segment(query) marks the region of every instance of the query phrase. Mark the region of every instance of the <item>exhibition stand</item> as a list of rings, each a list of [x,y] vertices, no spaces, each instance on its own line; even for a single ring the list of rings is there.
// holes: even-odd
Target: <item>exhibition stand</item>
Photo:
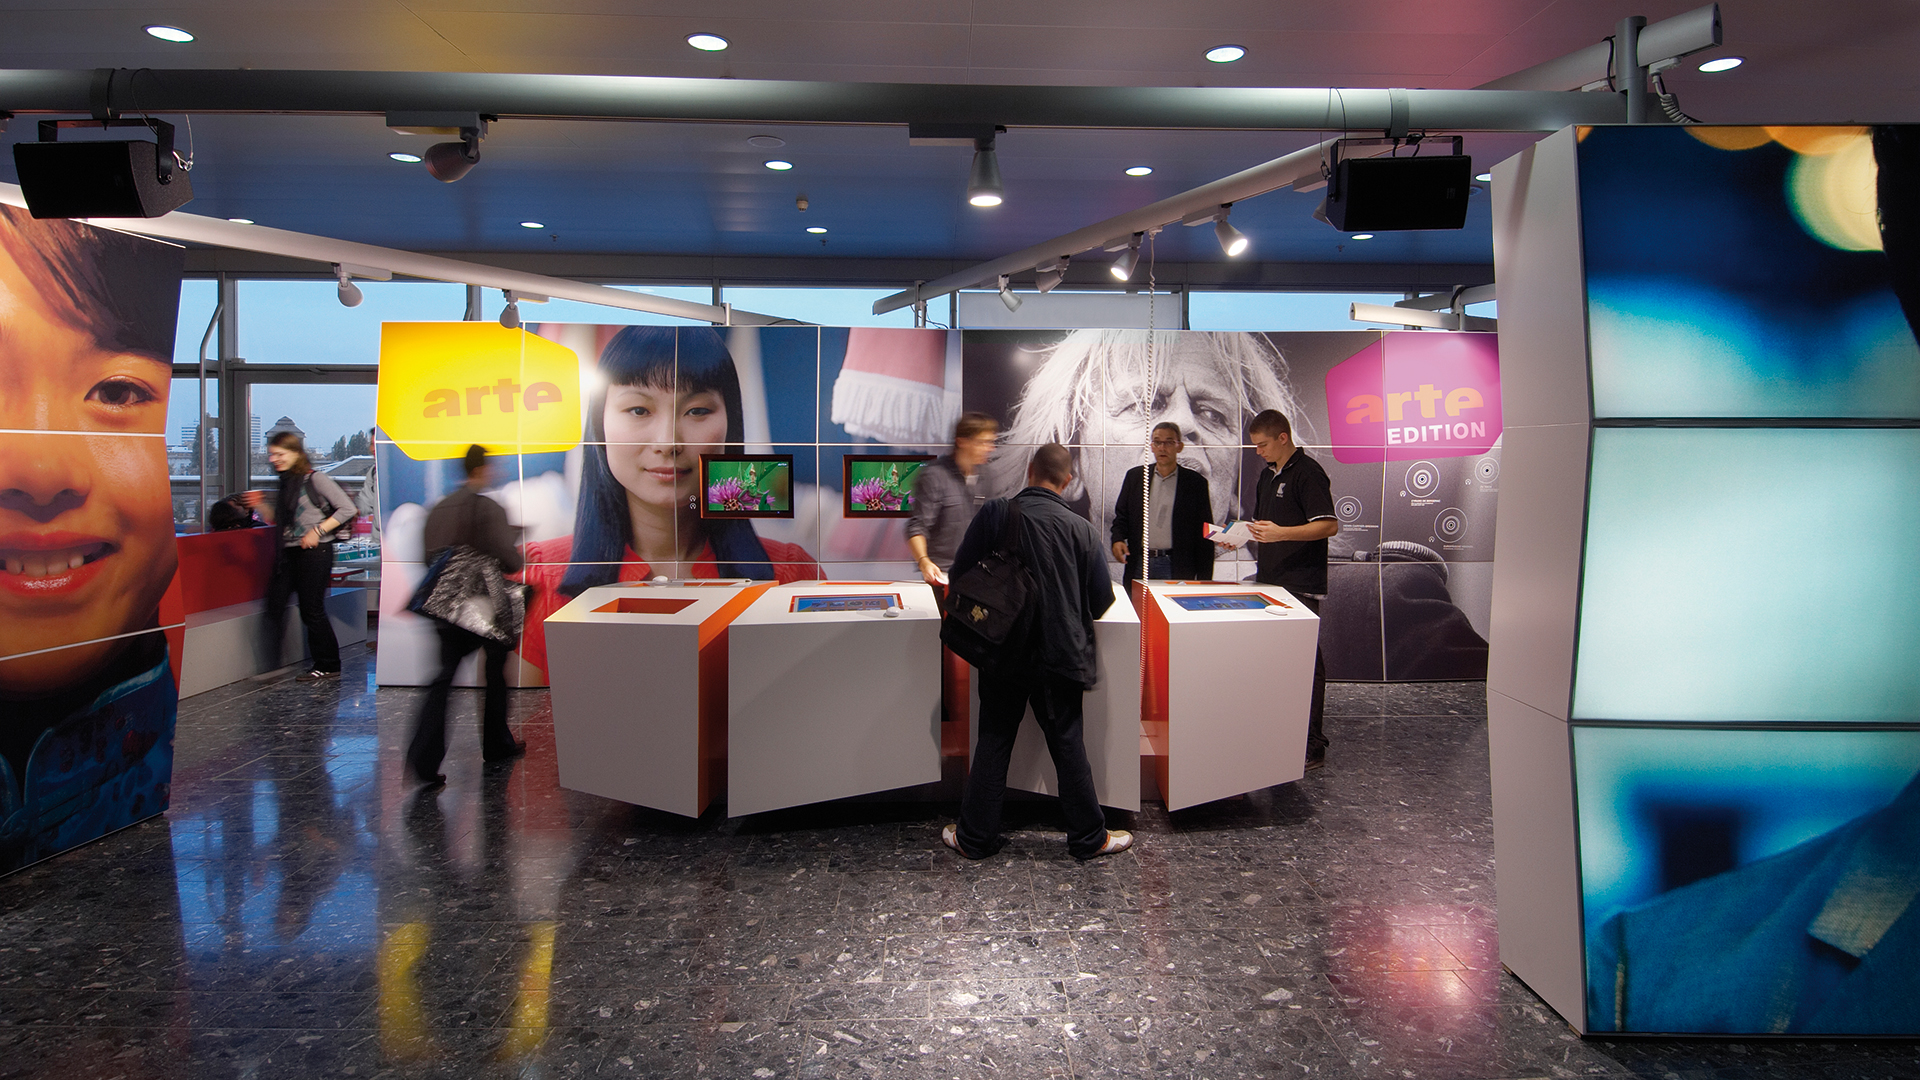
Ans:
[[[728,625],[770,586],[736,581],[694,584],[626,584],[589,588],[545,621],[559,782],[565,787],[693,818],[725,791],[728,711]]]
[[[1102,806],[1131,811],[1140,809],[1141,769],[1140,619],[1121,587],[1114,585],[1114,603],[1094,625],[1099,682],[1083,698],[1083,735],[1097,795]],[[1046,742],[1029,707],[1017,735],[1005,782],[1010,789],[1058,796],[1058,778]],[[976,734],[979,711],[978,682],[973,681],[971,712]]]
[[[1319,619],[1286,590],[1273,586],[1199,582],[1142,582],[1148,669],[1143,699],[1143,749],[1168,810],[1175,810],[1303,778]]]
[[[940,608],[926,583],[809,582],[767,588],[733,619],[728,633],[727,716],[727,800],[730,817],[939,781],[941,774]]]

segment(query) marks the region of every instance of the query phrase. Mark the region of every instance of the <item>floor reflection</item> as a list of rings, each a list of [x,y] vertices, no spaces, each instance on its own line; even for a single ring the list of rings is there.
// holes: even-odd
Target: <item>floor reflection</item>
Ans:
[[[515,692],[511,722],[531,744],[528,757],[501,769],[481,766],[473,701],[457,697],[445,790],[410,790],[397,763],[419,692],[372,687],[369,654],[355,649],[339,684],[243,683],[182,703],[174,806],[169,814],[0,881],[0,1078],[339,1076],[910,1077],[1476,1077],[1700,1074],[1727,1080],[1792,1075],[1815,1062],[1834,1075],[1902,1075],[1911,1048],[1873,1044],[1583,1042],[1497,965],[1483,693],[1478,685],[1332,687],[1333,764],[1310,780],[1168,815],[1155,806],[1125,822],[1142,835],[1136,854],[1082,867],[1065,856],[1048,803],[1011,803],[1015,840],[1001,858],[968,864],[938,849],[935,826],[951,806],[923,799],[838,804],[746,818],[687,821],[559,789],[545,692]]]

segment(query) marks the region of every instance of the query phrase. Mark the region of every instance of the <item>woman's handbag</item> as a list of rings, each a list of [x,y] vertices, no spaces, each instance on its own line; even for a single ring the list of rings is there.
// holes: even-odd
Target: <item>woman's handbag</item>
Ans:
[[[442,552],[429,567],[427,575],[409,602],[408,611],[457,627],[493,642],[516,644],[524,627],[527,608],[527,586],[507,581],[496,558],[465,545],[455,545]]]

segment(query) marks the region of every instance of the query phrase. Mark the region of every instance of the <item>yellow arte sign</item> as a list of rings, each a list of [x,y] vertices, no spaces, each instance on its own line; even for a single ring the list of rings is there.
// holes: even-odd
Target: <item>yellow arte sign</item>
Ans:
[[[481,444],[497,455],[567,451],[581,443],[581,379],[579,359],[574,351],[520,329],[507,329],[490,322],[383,323],[376,420],[383,434],[414,460],[459,459],[470,444]]]

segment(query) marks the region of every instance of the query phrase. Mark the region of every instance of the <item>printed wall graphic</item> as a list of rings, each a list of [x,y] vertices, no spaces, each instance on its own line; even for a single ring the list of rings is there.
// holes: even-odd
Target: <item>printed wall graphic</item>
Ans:
[[[564,452],[580,444],[581,382],[580,358],[570,348],[491,322],[389,323],[382,325],[381,371],[376,414],[378,428],[413,460],[459,459],[470,444],[517,448],[519,453]]]
[[[525,686],[545,682],[544,617],[589,585],[654,576],[911,581],[916,575],[901,523],[913,465],[947,449],[962,405],[1002,420],[1003,444],[982,472],[988,495],[1017,491],[1033,447],[1057,439],[1075,449],[1079,478],[1067,495],[1104,531],[1125,470],[1139,463],[1148,427],[1169,418],[1188,432],[1184,462],[1208,475],[1217,522],[1243,516],[1260,463],[1243,445],[1245,424],[1261,408],[1281,408],[1332,476],[1344,533],[1334,542],[1327,659],[1337,679],[1482,678],[1500,422],[1493,336],[1427,333],[1155,334],[1161,381],[1154,395],[1144,393],[1145,331],[971,332],[784,327],[709,329],[544,324],[522,331],[462,330],[496,353],[456,388],[420,374],[392,395],[393,406],[424,414],[429,391],[459,389],[442,400],[497,409],[501,383],[520,388],[519,424],[535,422],[523,396],[534,383],[552,383],[567,402],[580,386],[574,448],[520,453],[495,493],[528,542],[534,621],[511,673]],[[427,507],[459,482],[456,458],[474,440],[511,455],[516,444],[445,434],[403,441],[380,431],[385,581],[418,580],[418,537]],[[400,610],[405,588],[383,589],[381,681],[426,682],[436,654],[425,626]],[[772,519],[746,491],[744,467],[702,482],[702,455],[778,456],[790,461],[788,517]],[[460,351],[437,340],[438,329],[477,323],[389,325],[380,392],[388,407],[387,364],[431,372]],[[539,375],[509,357],[513,335],[551,366]],[[1232,581],[1254,573],[1250,557],[1217,563],[1216,577]],[[1340,431],[1357,442],[1330,445],[1329,387],[1340,404]],[[746,509],[714,510],[713,484],[731,481],[743,490],[721,495]],[[1364,419],[1376,399],[1382,419]]]
[[[528,542],[527,580],[536,590],[529,631],[508,673],[522,685],[545,684],[545,640],[539,620],[591,585],[653,577],[688,578],[907,580],[915,573],[900,520],[846,512],[843,459],[881,454],[931,455],[948,443],[958,410],[958,336],[946,331],[777,327],[720,329],[541,324],[523,335],[531,350],[568,349],[577,359],[575,380],[582,389],[574,420],[574,447],[563,452],[524,453],[503,463],[511,479],[494,493]],[[383,575],[386,581],[416,581],[423,572],[419,539],[427,508],[459,482],[457,461],[418,461],[382,429],[377,447],[385,536]],[[785,517],[726,518],[703,514],[700,457],[719,454],[781,456],[786,493]],[[405,589],[384,589],[379,679],[388,684],[420,684],[431,679],[436,653],[430,628],[402,611]],[[418,329],[388,340],[396,350],[454,324],[412,324]],[[489,375],[527,385],[528,375],[507,371]],[[511,456],[514,444],[490,445]]]
[[[1500,431],[1497,346],[1493,335],[1414,332],[1286,333],[1084,330],[1071,332],[969,331],[964,336],[964,406],[1002,419],[1002,445],[984,471],[989,495],[1016,491],[1034,446],[1060,440],[1075,453],[1077,478],[1066,494],[1105,536],[1125,471],[1142,462],[1146,433],[1155,422],[1174,422],[1186,433],[1181,463],[1207,476],[1217,523],[1245,516],[1262,463],[1244,444],[1246,423],[1261,409],[1277,408],[1295,423],[1295,438],[1330,473],[1342,531],[1330,544],[1329,593],[1322,610],[1322,644],[1331,678],[1352,680],[1484,678]],[[1254,574],[1251,558],[1243,552],[1216,561],[1215,578],[1238,581]],[[1149,344],[1160,384],[1150,398],[1145,392]]]
[[[1920,524],[1912,481],[1920,462],[1920,337],[1916,337],[1920,127],[1592,129],[1578,145],[1593,412],[1572,716],[1584,907],[1588,1026],[1602,1032],[1831,1034],[1920,1034],[1920,734],[1919,577],[1905,555]],[[1781,533],[1791,519],[1834,523],[1811,544]],[[1588,727],[1585,721],[1631,721],[1635,727]]]
[[[8,872],[166,810],[169,800],[181,625],[176,553],[164,431],[183,254],[179,248],[63,220],[36,221],[19,209],[0,205],[0,492],[0,736],[0,873]]]
[[[1920,996],[1913,993],[1920,942],[1920,732],[1905,730],[1796,731],[1576,726],[1574,738],[1586,937],[1589,1024],[1594,1031],[1809,1034],[1903,1034],[1920,1030]]]

